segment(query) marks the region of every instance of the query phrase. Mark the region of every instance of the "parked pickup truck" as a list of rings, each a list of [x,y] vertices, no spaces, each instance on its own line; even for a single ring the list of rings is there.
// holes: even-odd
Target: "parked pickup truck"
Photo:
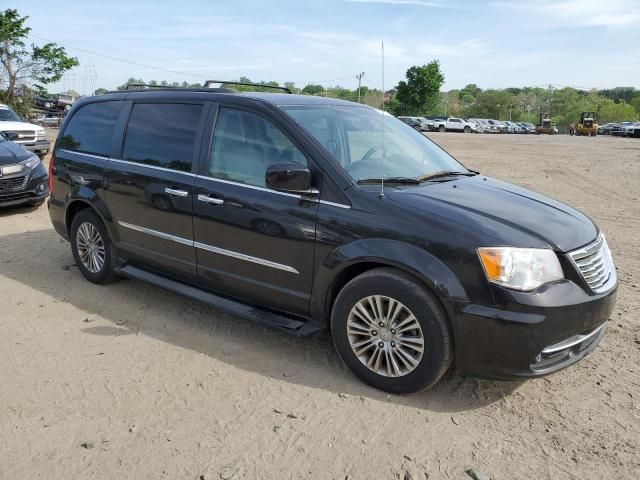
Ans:
[[[452,117],[450,117],[445,120],[443,119],[439,119],[433,120],[434,124],[434,130],[437,130],[441,132],[450,131],[454,131],[468,133],[472,133],[477,132],[478,128],[476,124],[463,119]]]

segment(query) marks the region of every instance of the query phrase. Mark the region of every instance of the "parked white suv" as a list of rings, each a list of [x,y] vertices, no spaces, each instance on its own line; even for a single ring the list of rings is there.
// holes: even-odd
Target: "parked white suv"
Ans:
[[[434,120],[434,129],[441,132],[448,131],[455,131],[467,133],[471,133],[475,132],[479,129],[476,124],[463,119],[452,117],[450,117],[445,120]]]
[[[7,134],[7,137],[12,139],[15,143],[30,151],[34,151],[37,155],[42,156],[46,154],[50,148],[50,143],[48,139],[44,128],[35,124],[26,121],[8,106],[4,104],[0,104],[0,132]]]

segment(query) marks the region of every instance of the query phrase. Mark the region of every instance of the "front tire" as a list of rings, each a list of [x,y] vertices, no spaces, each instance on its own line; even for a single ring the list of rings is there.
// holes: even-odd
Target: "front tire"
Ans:
[[[76,264],[84,277],[92,283],[101,284],[111,283],[119,278],[114,269],[114,261],[116,257],[116,253],[107,230],[100,218],[91,209],[86,209],[79,212],[73,219],[70,232],[70,236],[72,252]]]
[[[469,126],[465,126],[464,129],[464,133],[471,133],[471,128]]]
[[[408,275],[390,268],[379,268],[364,273],[350,281],[339,294],[333,306],[331,321],[331,330],[335,346],[341,358],[359,379],[372,386],[391,393],[406,394],[421,391],[435,384],[449,368],[453,359],[451,335],[446,315],[436,298],[425,288]]]
[[[439,126],[439,130],[438,128],[439,132],[441,132],[442,133],[446,131],[446,128],[443,126]]]

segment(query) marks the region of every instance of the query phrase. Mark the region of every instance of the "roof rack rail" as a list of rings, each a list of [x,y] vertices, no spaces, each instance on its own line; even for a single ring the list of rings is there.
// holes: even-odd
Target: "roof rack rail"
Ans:
[[[257,87],[275,89],[283,91],[288,94],[294,93],[287,87],[276,86],[261,84],[245,82],[228,81],[216,80],[206,80],[203,87],[208,88],[212,84],[216,83],[221,84],[236,85]]]
[[[167,85],[162,85],[140,84],[127,84],[126,86],[126,90],[129,90],[133,88],[153,88],[164,89],[175,88],[173,89],[186,88],[184,87]],[[187,88],[195,88],[193,87],[185,87]]]
[[[124,91],[136,91],[154,90],[156,91],[163,90],[190,92],[227,93],[237,93],[237,91],[232,89],[226,88],[193,87],[189,87],[161,85],[135,84],[128,84],[124,90],[114,90],[106,92],[108,93],[121,93]]]

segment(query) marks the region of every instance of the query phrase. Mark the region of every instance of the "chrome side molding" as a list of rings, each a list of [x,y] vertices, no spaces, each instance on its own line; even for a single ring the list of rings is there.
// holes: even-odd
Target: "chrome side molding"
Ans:
[[[229,250],[176,236],[155,230],[140,226],[121,221],[117,221],[119,225],[126,228],[153,236],[203,250],[213,253],[227,256],[241,260],[292,273],[299,274],[299,271],[290,266],[264,259]]]

